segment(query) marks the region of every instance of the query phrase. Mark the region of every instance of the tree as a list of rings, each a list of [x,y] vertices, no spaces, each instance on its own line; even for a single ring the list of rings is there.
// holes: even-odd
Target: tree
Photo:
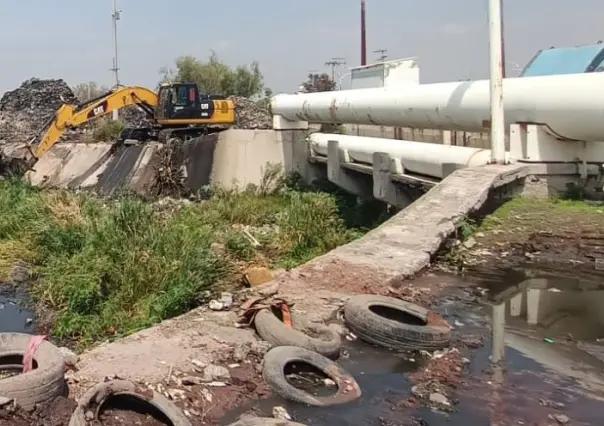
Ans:
[[[98,97],[109,91],[108,87],[103,86],[99,86],[96,82],[91,81],[86,83],[81,83],[72,88],[73,93],[80,102],[84,102]]]
[[[316,74],[310,73],[308,76],[307,81],[303,82],[301,85],[307,93],[319,92],[332,91],[336,89],[336,82],[332,80],[328,74],[324,73],[320,74]]]
[[[305,93],[311,93],[333,91],[336,89],[336,83],[331,79],[329,75],[325,73],[319,74],[310,73],[306,81],[301,84],[301,86],[304,90]],[[320,132],[325,133],[333,133],[344,134],[345,130],[343,126],[338,124],[331,124],[323,123],[321,125]]]
[[[264,88],[264,96],[260,99],[257,101],[257,105],[261,106],[263,108],[268,109],[273,93],[272,89],[268,88]]]
[[[184,56],[176,59],[176,70],[165,67],[160,70],[163,82],[196,82],[202,93],[229,96],[253,97],[261,95],[263,88],[263,76],[259,68],[257,61],[247,66],[243,65],[232,68],[220,60],[214,51],[207,61],[202,61],[192,56]]]

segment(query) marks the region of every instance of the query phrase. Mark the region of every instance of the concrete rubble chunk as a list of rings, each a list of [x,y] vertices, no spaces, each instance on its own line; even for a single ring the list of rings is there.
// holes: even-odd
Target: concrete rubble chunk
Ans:
[[[290,421],[292,418],[291,416],[284,407],[280,406],[277,406],[273,407],[272,412],[273,418],[278,419]]]
[[[270,350],[272,346],[271,344],[267,342],[262,340],[257,340],[259,341],[254,341],[251,345],[251,353],[252,353],[258,356],[262,357]]]
[[[220,311],[224,309],[224,305],[221,301],[213,299],[213,300],[210,301],[208,306],[211,310],[216,311]]]
[[[181,378],[181,383],[186,386],[192,386],[201,384],[203,382],[201,378],[194,376],[186,376]]]
[[[233,360],[236,362],[241,362],[245,360],[249,354],[251,350],[251,345],[247,343],[240,343],[234,348],[233,355]]]
[[[222,292],[221,295],[220,302],[222,303],[224,311],[225,310],[227,310],[231,308],[233,304],[233,294],[229,292]]]
[[[65,347],[60,347],[59,350],[61,353],[63,357],[65,364],[69,366],[74,366],[78,363],[79,359],[79,356],[69,349]]]
[[[225,367],[220,366],[211,364],[204,369],[203,373],[202,382],[211,382],[225,380],[229,380],[231,376],[229,370]]]
[[[265,267],[249,267],[245,272],[245,279],[250,287],[255,287],[269,282],[273,280],[273,275],[269,269]]]
[[[430,393],[429,398],[430,402],[438,404],[445,406],[449,406],[450,404],[449,400],[443,395],[439,393]]]

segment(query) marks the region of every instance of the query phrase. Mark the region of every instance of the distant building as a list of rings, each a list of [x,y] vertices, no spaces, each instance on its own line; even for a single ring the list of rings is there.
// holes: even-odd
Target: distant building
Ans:
[[[604,44],[598,42],[597,44],[581,46],[561,48],[553,48],[540,50],[531,60],[520,74],[520,77],[542,76],[551,75],[602,72],[604,71]]]
[[[388,61],[364,66],[355,67],[350,69],[351,83],[351,89],[386,87],[388,88],[399,87],[407,85],[415,85],[419,84],[420,74],[418,59],[414,57]]]

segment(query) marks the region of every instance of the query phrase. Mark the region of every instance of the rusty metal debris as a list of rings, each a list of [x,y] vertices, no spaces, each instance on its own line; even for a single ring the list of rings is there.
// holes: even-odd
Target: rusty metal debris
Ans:
[[[292,327],[291,308],[295,305],[283,299],[279,298],[268,299],[260,297],[253,297],[244,302],[240,307],[239,319],[236,324],[240,327],[248,327],[252,325],[255,317],[258,312],[264,309],[268,309],[280,311],[283,316],[283,321],[288,327]]]

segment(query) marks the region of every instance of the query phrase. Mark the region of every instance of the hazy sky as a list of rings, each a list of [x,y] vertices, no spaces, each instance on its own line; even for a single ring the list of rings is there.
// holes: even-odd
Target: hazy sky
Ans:
[[[212,48],[229,64],[241,64],[259,60],[267,84],[276,91],[293,91],[309,70],[325,70],[324,63],[334,57],[345,57],[351,67],[360,62],[360,0],[233,0],[216,2],[195,0],[120,0],[119,5],[123,10],[119,28],[121,83],[156,87],[159,67],[171,64],[178,55],[194,55],[204,59]],[[0,0],[0,48],[1,66],[0,93],[13,88],[29,77],[64,78],[71,85],[90,80],[109,85],[113,83],[111,68],[112,63],[111,0]],[[373,50],[386,48],[390,59],[419,56],[422,82],[428,82],[487,77],[488,71],[487,0],[367,0],[368,59],[374,59]],[[523,66],[539,48],[592,43],[604,38],[602,23],[604,0],[504,0],[505,8],[506,53],[509,67]]]

